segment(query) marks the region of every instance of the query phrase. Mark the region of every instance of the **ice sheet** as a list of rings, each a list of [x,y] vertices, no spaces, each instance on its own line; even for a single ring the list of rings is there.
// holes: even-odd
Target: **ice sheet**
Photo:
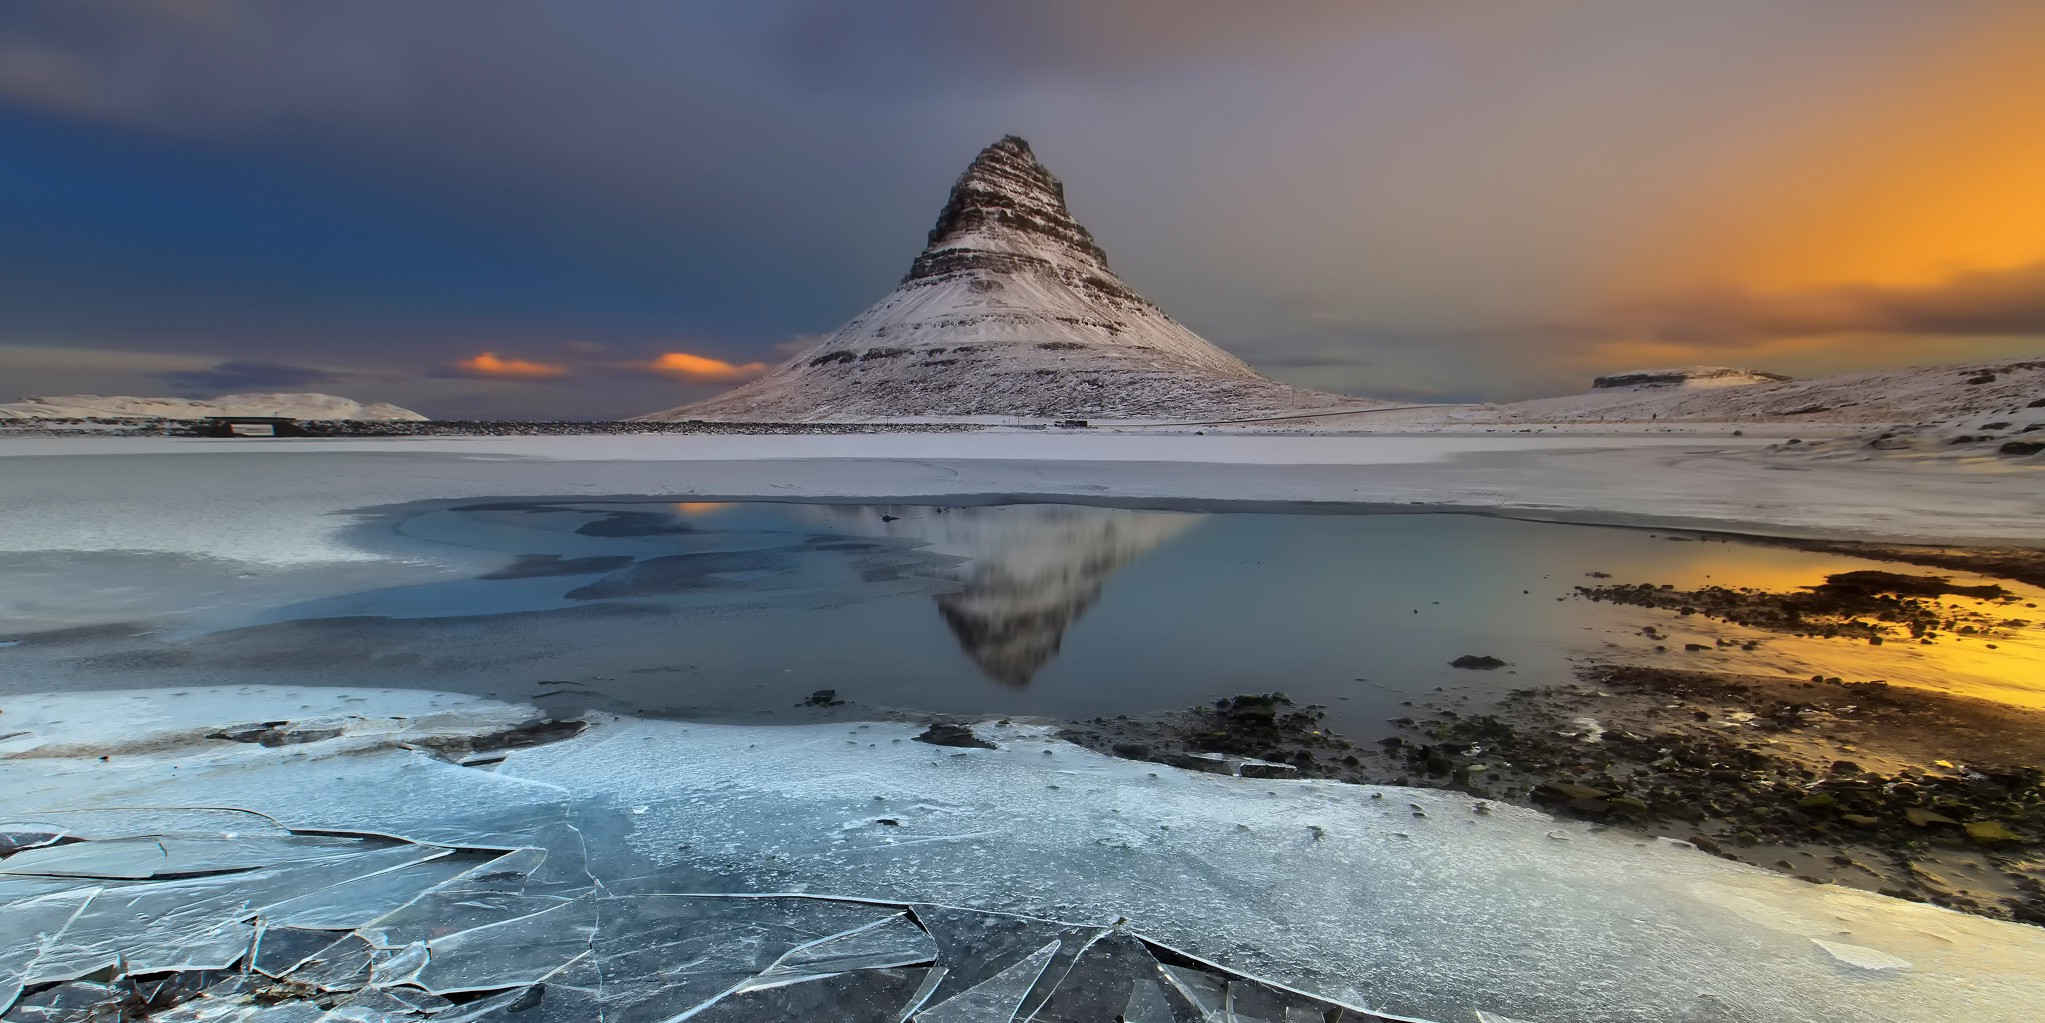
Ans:
[[[532,990],[533,1005],[598,999],[628,1017],[665,1018],[726,997],[810,999],[834,985],[895,998],[921,965],[875,966],[779,985],[762,974],[859,948],[860,926],[893,927],[906,906],[937,948],[928,1003],[937,1008],[1044,954],[1016,999],[1049,1020],[1099,1002],[1140,1013],[1217,998],[1240,1018],[1293,1019],[1304,1002],[1253,977],[1408,1016],[1465,1021],[1479,1010],[1525,1021],[1755,1019],[2025,1020],[2045,998],[2045,932],[1850,890],[1813,886],[1666,843],[1635,840],[1501,805],[1482,815],[1453,793],[1228,778],[1113,760],[1060,743],[1039,727],[979,725],[999,750],[952,750],[909,741],[921,726],[875,722],[848,745],[849,725],[756,727],[602,717],[581,737],[511,753],[495,771],[475,771],[392,746],[323,757],[322,742],[282,750],[231,742],[87,769],[60,759],[0,760],[0,792],[21,793],[14,817],[57,806],[233,806],[264,813],[288,827],[371,830],[460,847],[465,858],[516,846],[360,928],[387,964],[416,940],[430,948],[417,982],[446,990],[522,985],[583,960],[598,978]],[[200,878],[115,883],[57,938],[30,985],[74,979],[134,950],[155,969],[219,968],[244,955],[265,909],[359,882],[368,863],[295,863]],[[277,719],[333,695],[280,691],[238,694],[245,715]],[[60,741],[92,698],[47,697],[38,717]],[[841,825],[871,818],[877,795],[915,842]],[[1112,926],[1122,917],[1166,971],[1148,967]],[[334,989],[372,981],[363,965],[322,980]],[[444,871],[439,859],[423,856],[403,870]],[[0,962],[20,962],[23,943],[9,943]],[[551,912],[569,926],[529,926]],[[302,796],[314,776],[323,798]]]

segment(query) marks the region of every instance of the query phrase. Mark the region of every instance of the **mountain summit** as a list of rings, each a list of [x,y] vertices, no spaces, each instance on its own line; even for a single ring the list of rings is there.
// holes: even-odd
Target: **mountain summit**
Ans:
[[[1334,406],[1351,399],[1280,385],[1171,319],[1115,276],[1102,249],[1067,210],[1063,186],[1018,136],[1008,136],[982,150],[955,183],[923,250],[897,288],[812,349],[752,382],[701,402],[641,417],[650,420],[818,421],[923,416],[995,415],[1050,418],[1221,417]]]

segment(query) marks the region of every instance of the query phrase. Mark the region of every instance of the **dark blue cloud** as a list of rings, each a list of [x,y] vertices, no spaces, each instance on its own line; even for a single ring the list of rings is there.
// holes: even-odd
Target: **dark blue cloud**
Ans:
[[[343,379],[345,375],[308,367],[252,361],[226,361],[204,370],[172,371],[161,375],[174,394],[183,396],[206,397],[235,392],[317,389]]]

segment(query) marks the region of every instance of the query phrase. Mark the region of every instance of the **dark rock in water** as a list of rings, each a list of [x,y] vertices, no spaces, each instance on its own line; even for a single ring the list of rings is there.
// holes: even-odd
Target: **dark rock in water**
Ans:
[[[1166,758],[1164,762],[1171,766],[1186,770],[1220,774],[1233,774],[1232,768],[1227,760],[1214,756],[1205,756],[1189,753],[1179,753]]]
[[[1115,755],[1128,759],[1139,760],[1147,760],[1151,754],[1151,746],[1141,743],[1119,742],[1112,745],[1112,749]]]
[[[1457,657],[1450,662],[1451,666],[1459,669],[1480,670],[1490,670],[1505,666],[1507,662],[1494,656],[1466,654]]]
[[[1822,589],[1863,593],[1887,593],[1916,596],[1938,596],[1950,594],[1988,598],[1998,598],[2010,595],[2008,591],[1997,585],[1965,586],[1952,584],[1942,576],[1914,575],[1876,570],[1861,570],[1827,575]]]
[[[1948,825],[1955,825],[1959,822],[1950,817],[1925,809],[1912,807],[1904,810],[1905,819],[1912,825],[1921,828],[1939,824]]]
[[[1583,800],[1600,800],[1610,795],[1608,790],[1566,781],[1544,781],[1534,789],[1533,795],[1538,798],[1568,802]]]
[[[801,706],[824,707],[839,706],[844,705],[846,701],[838,699],[836,689],[820,689],[811,694],[803,700]]]
[[[2020,841],[2021,837],[2013,832],[1999,821],[1973,821],[1964,825],[1964,830],[1969,839],[1979,844],[1996,844]]]
[[[2011,440],[2003,443],[1998,449],[2000,454],[2016,456],[2025,456],[2035,454],[2045,450],[2045,442]]]
[[[1239,770],[1242,777],[1259,779],[1292,778],[1300,777],[1298,769],[1292,765],[1273,763],[1244,763]]]
[[[934,745],[965,748],[997,749],[996,745],[985,741],[976,736],[969,727],[954,724],[940,723],[933,723],[922,733],[914,737],[916,740]]]

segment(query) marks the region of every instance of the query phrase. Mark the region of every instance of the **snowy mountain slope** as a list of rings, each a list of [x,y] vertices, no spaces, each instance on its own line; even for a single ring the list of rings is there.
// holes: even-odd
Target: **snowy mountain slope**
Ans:
[[[1273,382],[1164,314],[1114,276],[1101,249],[1066,209],[1062,185],[1035,157],[1024,140],[1009,136],[983,150],[956,182],[922,252],[898,287],[817,346],[753,382],[699,403],[639,417],[643,419],[816,420],[959,415],[1100,418],[1239,414],[1339,406],[1356,400]]]
[[[426,415],[387,403],[364,404],[344,397],[317,393],[247,393],[224,395],[208,400],[162,397],[79,395],[27,398],[0,406],[0,420],[77,419],[157,419],[186,420],[217,416],[258,416],[330,421],[339,420],[426,421]]]

